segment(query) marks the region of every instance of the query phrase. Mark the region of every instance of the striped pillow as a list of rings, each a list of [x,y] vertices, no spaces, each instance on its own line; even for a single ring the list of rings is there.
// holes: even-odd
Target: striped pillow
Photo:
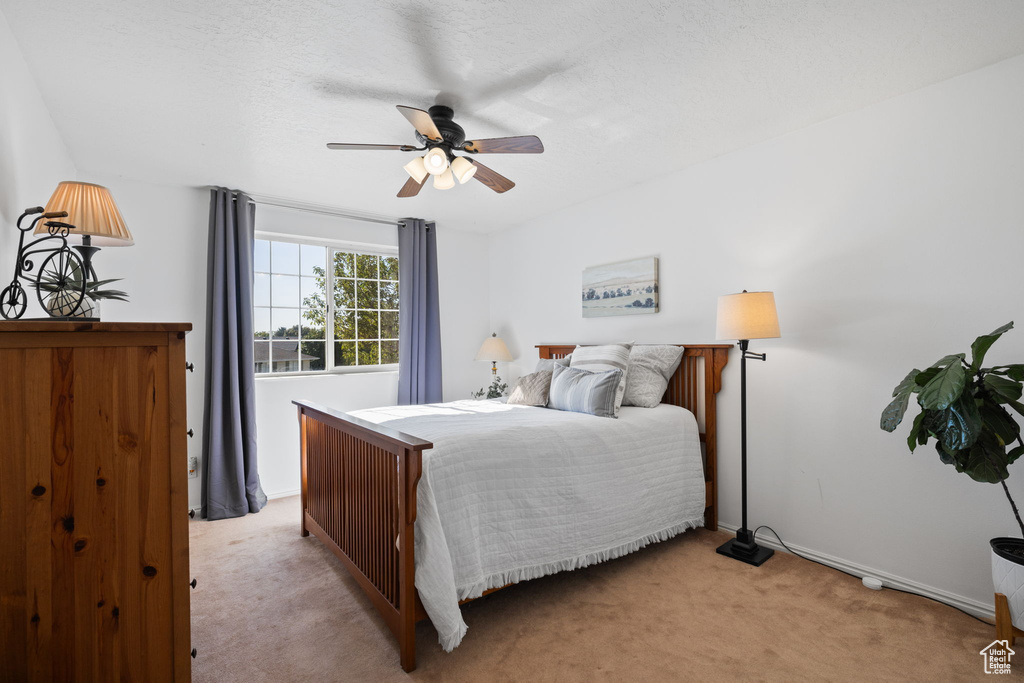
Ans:
[[[615,404],[615,414],[617,418],[624,396],[629,365],[629,354],[634,342],[594,346],[577,346],[571,356],[570,367],[593,371],[604,371],[616,369],[621,371],[620,383],[616,393]]]
[[[553,373],[548,404],[549,408],[558,410],[591,414],[600,417],[616,417],[615,404],[617,389],[623,372],[617,369],[595,372],[569,367],[555,366]]]

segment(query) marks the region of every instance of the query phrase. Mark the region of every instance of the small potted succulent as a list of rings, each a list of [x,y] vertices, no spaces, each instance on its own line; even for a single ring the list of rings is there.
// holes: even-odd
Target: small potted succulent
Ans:
[[[1022,538],[996,538],[991,540],[994,591],[1008,596],[1012,623],[1024,626],[1024,591],[1018,592],[1024,582],[1024,522],[1005,482],[1009,475],[1008,467],[1024,453],[1020,427],[1008,408],[1024,416],[1024,405],[1020,400],[1024,391],[1024,364],[982,367],[986,353],[997,339],[1014,327],[1011,322],[988,334],[978,337],[972,345],[970,363],[964,353],[947,355],[925,370],[913,369],[894,390],[893,399],[882,413],[880,427],[891,433],[900,424],[908,407],[911,396],[916,394],[920,412],[914,420],[907,442],[911,452],[934,438],[939,460],[979,482],[1001,484],[1022,534]]]
[[[40,291],[50,293],[42,299],[47,313],[53,317],[99,318],[99,301],[105,299],[109,300],[128,301],[126,292],[110,289],[101,289],[106,285],[120,280],[120,278],[103,280],[85,280],[84,297],[79,306],[76,298],[69,300],[57,295],[63,290],[82,291],[82,269],[72,261],[67,279],[62,283],[54,275],[47,274],[40,278],[38,285]]]

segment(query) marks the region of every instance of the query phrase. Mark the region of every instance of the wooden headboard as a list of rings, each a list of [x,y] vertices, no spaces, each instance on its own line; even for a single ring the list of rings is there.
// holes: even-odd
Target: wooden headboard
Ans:
[[[670,380],[663,402],[682,407],[692,412],[697,417],[701,432],[701,440],[705,445],[705,466],[706,496],[705,527],[711,530],[717,530],[717,481],[716,394],[720,391],[722,371],[728,360],[728,353],[732,346],[728,344],[681,344],[684,348],[684,355],[679,367]],[[572,353],[577,345],[538,345],[540,359],[554,359],[563,358]]]

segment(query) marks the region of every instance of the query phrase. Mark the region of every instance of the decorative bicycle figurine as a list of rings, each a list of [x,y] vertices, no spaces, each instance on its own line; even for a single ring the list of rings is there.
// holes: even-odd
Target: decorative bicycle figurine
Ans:
[[[53,317],[71,317],[80,312],[86,297],[87,275],[81,257],[68,245],[67,236],[74,226],[51,219],[68,217],[65,211],[45,213],[43,207],[34,207],[25,210],[16,223],[20,232],[18,252],[14,275],[10,284],[0,292],[0,314],[6,319],[17,319],[23,315],[27,306],[27,295],[21,280],[36,288],[37,297],[42,308]],[[25,239],[26,234],[33,231],[39,221],[46,219],[47,234],[26,244]],[[35,264],[30,256],[48,253],[42,262],[38,272],[33,274]],[[40,214],[26,227],[21,227],[25,217]],[[60,246],[54,246],[59,240]]]

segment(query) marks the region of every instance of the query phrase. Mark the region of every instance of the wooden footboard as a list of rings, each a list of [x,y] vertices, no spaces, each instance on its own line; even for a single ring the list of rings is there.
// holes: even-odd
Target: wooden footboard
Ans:
[[[416,516],[416,488],[421,474],[423,450],[431,448],[431,443],[309,402],[295,401],[299,413],[301,478],[301,535],[312,533],[335,553],[367,594],[399,642],[402,668],[408,672],[415,668],[415,628],[417,599],[414,584],[414,524]]]
[[[414,524],[416,517],[416,493],[422,467],[422,452],[433,447],[433,443],[305,401],[294,401],[298,408],[300,431],[301,485],[301,535],[313,534],[335,553],[369,597],[399,642],[401,665],[407,673],[415,668],[415,632],[418,598],[414,584]],[[682,363],[670,382],[663,402],[685,407],[697,415],[705,448],[705,477],[707,485],[705,527],[717,529],[716,452],[716,419],[715,396],[721,388],[721,373],[727,361],[729,345],[686,345]],[[538,347],[541,358],[561,358],[572,352],[576,345],[546,345]]]

